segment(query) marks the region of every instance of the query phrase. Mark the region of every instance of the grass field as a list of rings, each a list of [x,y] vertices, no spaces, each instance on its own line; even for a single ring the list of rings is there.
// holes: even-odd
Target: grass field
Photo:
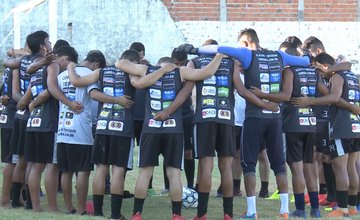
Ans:
[[[60,213],[50,213],[46,212],[40,213],[34,213],[20,209],[8,209],[0,208],[0,219],[12,220],[13,219],[53,219],[57,220],[64,219],[105,219],[86,216],[67,215]],[[148,197],[145,201],[143,213],[143,219],[154,220],[166,220],[170,219],[171,213],[171,204],[168,196]],[[219,172],[215,165],[213,173],[212,189],[209,202],[208,213],[207,215],[210,220],[219,220],[223,218],[222,203],[222,198],[215,198],[216,190],[220,183]],[[257,210],[260,219],[276,219],[280,205],[279,201],[274,201],[262,199],[258,199],[257,204]],[[234,219],[239,219],[242,212],[246,210],[246,200],[244,196],[243,197],[234,197]],[[127,174],[126,183],[125,188],[133,193],[138,173],[138,168],[136,168]],[[162,172],[162,168],[159,167],[155,169],[153,184],[155,190],[160,193],[163,188]],[[130,218],[133,205],[133,199],[125,199],[123,202],[122,213],[128,218]],[[103,209],[107,219],[110,215],[110,196],[105,196]],[[182,215],[191,220],[196,213],[196,209],[187,209],[183,208]],[[58,202],[61,210],[65,211],[62,194],[58,194]],[[276,188],[274,179],[271,175],[269,187],[271,192]],[[92,192],[91,183],[93,178],[93,174],[91,177],[88,200],[92,199]],[[43,209],[46,210],[46,196],[41,198]],[[2,183],[2,175],[3,163],[0,166],[0,180]],[[294,204],[290,202],[290,210],[294,210]],[[182,182],[186,184],[185,175],[182,175]],[[258,178],[258,188],[259,190],[260,181]],[[137,162],[135,157],[134,165]],[[310,208],[307,206],[307,213]],[[76,204],[74,194],[74,204]],[[43,185],[42,187],[43,191],[45,191]],[[243,193],[244,192],[243,185],[242,186]],[[324,214],[323,209],[321,214]]]

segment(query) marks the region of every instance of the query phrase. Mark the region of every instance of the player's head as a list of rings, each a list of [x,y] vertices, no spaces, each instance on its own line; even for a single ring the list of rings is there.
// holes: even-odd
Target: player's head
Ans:
[[[218,42],[216,40],[212,39],[208,39],[205,41],[204,42],[202,45],[202,46],[213,45],[218,45]]]
[[[132,50],[134,50],[138,52],[140,57],[140,60],[143,60],[145,56],[145,48],[144,44],[143,44],[140,42],[133,42],[130,47],[129,49]]]
[[[92,50],[90,51],[89,51],[84,61],[86,61],[92,64],[90,69],[92,69],[93,70],[98,68],[102,68],[106,66],[106,61],[105,57],[101,51],[99,50]]]
[[[298,37],[294,36],[288,36],[285,40],[284,42],[287,42],[293,45],[297,50],[299,54],[302,54],[302,42]]]
[[[28,46],[32,53],[46,53],[52,50],[50,41],[49,40],[49,34],[43,31],[36,31],[36,32],[29,34],[26,39],[26,42]]]
[[[238,37],[238,41],[242,47],[252,48],[259,45],[259,39],[255,30],[250,28],[246,28],[246,29],[241,30]]]
[[[73,47],[69,46],[64,46],[60,47],[55,51],[54,52],[57,56],[56,62],[59,64],[60,68],[61,71],[65,70],[68,64],[71,62],[77,63],[78,61],[78,54],[76,50]]]
[[[159,59],[157,63],[157,66],[161,66],[165,64],[172,63],[170,64],[175,64],[174,59],[173,59],[170,57],[163,57]]]
[[[68,41],[60,39],[56,41],[53,47],[53,49],[54,51],[60,47],[63,46],[70,46],[70,43],[69,45]]]
[[[326,70],[331,66],[335,65],[335,61],[336,62],[334,58],[328,54],[324,52],[325,53],[321,53],[315,57],[314,62],[316,67],[317,67],[323,75],[325,71],[323,70]],[[329,74],[333,74],[331,73],[326,74],[329,76]]]
[[[313,57],[315,57],[319,54],[325,52],[325,49],[323,43],[317,38],[313,36],[309,36],[304,42],[302,47],[303,49],[304,50],[308,50]]]
[[[174,48],[173,52],[172,50],[171,58],[173,58],[176,65],[180,67],[181,66],[185,66],[187,63],[187,59],[188,59],[187,55],[188,54],[183,51],[176,51],[177,48]]]
[[[279,50],[291,55],[298,56],[300,55],[298,51],[297,50],[296,46],[294,44],[284,41],[284,42],[280,44],[279,49]]]
[[[140,63],[140,57],[138,52],[134,50],[130,49],[125,51],[121,54],[120,59],[125,59],[130,61],[131,62],[138,64]]]

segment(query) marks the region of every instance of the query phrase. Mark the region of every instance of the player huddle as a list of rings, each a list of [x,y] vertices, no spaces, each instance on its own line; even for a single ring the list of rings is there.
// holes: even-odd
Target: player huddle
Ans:
[[[145,48],[141,43],[135,42],[121,56],[115,64],[107,66],[105,58],[101,51],[93,50],[88,53],[83,63],[78,65],[78,53],[67,42],[59,40],[52,49],[48,34],[43,31],[36,31],[26,37],[27,49],[7,51],[13,57],[4,61],[5,70],[3,75],[1,120],[1,161],[6,164],[3,171],[2,206],[21,207],[22,203],[20,193],[25,190],[25,208],[38,212],[42,210],[40,203],[40,182],[42,173],[45,169],[45,187],[50,211],[58,211],[56,198],[59,174],[61,170],[61,186],[67,213],[86,215],[89,176],[94,164],[96,168],[92,187],[94,216],[104,216],[102,209],[107,177],[111,167],[111,219],[125,219],[121,212],[126,172],[132,169],[134,137],[139,146],[138,166],[140,171],[135,187],[132,220],[141,220],[145,198],[151,191],[153,168],[159,165],[159,154],[163,155],[165,189],[170,193],[173,220],[181,220],[182,197],[181,168],[185,170],[188,188],[194,188],[194,158],[198,159],[198,175],[195,189],[198,193],[198,204],[195,219],[206,220],[213,165],[213,158],[217,155],[221,179],[219,191],[223,199],[224,220],[233,219],[233,196],[241,195],[240,186],[240,176],[243,171],[246,194],[247,208],[241,218],[257,219],[255,186],[256,182],[255,169],[259,155],[266,155],[275,174],[280,202],[279,218],[284,219],[291,217],[306,218],[305,205],[305,185],[311,208],[309,216],[321,219],[319,204],[335,202],[337,206],[326,217],[340,217],[356,215],[359,201],[359,184],[360,162],[358,157],[360,132],[360,95],[358,78],[350,70],[350,63],[337,63],[325,50],[320,40],[310,36],[303,44],[297,37],[289,37],[280,46],[277,52],[260,47],[258,36],[254,29],[243,29],[239,35],[240,48],[221,46],[214,40],[207,40],[201,48],[195,48],[187,43],[174,49],[171,57],[162,57],[156,65],[150,65],[144,58]],[[324,201],[319,201],[318,178],[318,167],[323,167],[328,196]],[[286,162],[290,167],[296,209],[290,213]],[[76,174],[77,208],[72,205],[72,178]],[[190,97],[194,87],[196,92],[193,105]],[[199,55],[194,59],[187,61],[187,54]]]

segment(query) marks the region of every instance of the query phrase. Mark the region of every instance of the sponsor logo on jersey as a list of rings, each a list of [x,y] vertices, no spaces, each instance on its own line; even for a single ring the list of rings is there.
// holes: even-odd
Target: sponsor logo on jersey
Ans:
[[[218,96],[221,97],[228,97],[229,95],[229,89],[224,87],[220,87],[219,89],[218,87]]]
[[[32,86],[31,88],[31,92],[33,96],[36,96],[38,94],[37,91],[37,87],[36,86]]]
[[[176,95],[175,90],[166,90],[164,91],[163,92],[163,99],[166,100],[174,100]]]
[[[280,82],[280,73],[271,73],[270,76],[270,82]]]
[[[25,115],[23,114],[27,111],[25,110],[18,110],[17,109],[16,114],[21,115]]]
[[[124,89],[122,88],[115,88],[115,95],[113,96],[118,97],[120,97],[124,95]]]
[[[204,84],[206,84],[215,85],[216,83],[216,76],[212,76],[204,80]]]
[[[163,109],[167,108],[173,103],[171,102],[163,102],[162,105]]]
[[[308,77],[300,77],[300,83],[306,83],[308,81],[307,78]]]
[[[110,121],[109,124],[108,129],[109,127],[109,130],[119,131],[123,131],[123,122],[115,121]]]
[[[267,71],[269,68],[268,64],[263,62],[259,62],[259,70],[262,71]]]
[[[353,123],[352,126],[352,132],[355,133],[359,133],[360,131],[360,124],[358,123]]]
[[[99,115],[99,116],[104,118],[108,118],[110,113],[109,111],[101,111]]]
[[[149,127],[158,128],[160,128],[162,124],[162,122],[161,121],[157,121],[153,119],[149,119],[148,124]]]
[[[261,91],[265,93],[269,93],[270,92],[270,88],[268,84],[262,84],[261,87]]]
[[[309,90],[307,86],[302,86],[301,89],[301,93],[307,95],[309,94]]]
[[[66,112],[65,117],[69,119],[73,119],[74,115],[74,113],[70,112]]]
[[[270,88],[271,93],[276,93],[280,91],[280,84],[272,84],[271,83]]]
[[[355,90],[349,90],[348,94],[348,98],[351,100],[355,100],[356,95]]]
[[[228,86],[229,82],[228,81],[228,77],[226,76],[217,76],[216,80],[217,78],[217,85],[222,86]]]
[[[312,125],[316,125],[317,121],[316,122],[316,117],[309,117],[310,123]]]
[[[211,106],[215,106],[215,99],[209,98],[207,99],[203,99],[202,102],[202,106],[204,107]]]
[[[114,96],[114,88],[112,87],[104,87],[103,90],[105,94],[110,96]]]
[[[157,110],[161,110],[161,102],[156,100],[151,100],[150,103],[152,109]]]
[[[175,80],[173,79],[169,79],[167,80],[163,80],[163,88],[166,89],[174,89],[175,87]]]
[[[112,114],[112,118],[115,119],[120,120],[124,120],[125,118],[125,112],[124,111],[120,111],[118,112],[114,111]]]
[[[7,115],[1,114],[0,117],[0,123],[6,123],[7,121]]]
[[[114,106],[113,105],[112,103],[104,103],[103,106],[103,108],[106,108],[110,109]]]
[[[216,87],[212,86],[203,86],[202,91],[202,95],[204,96],[208,95],[211,96],[215,96],[216,94]]]
[[[307,115],[310,114],[310,109],[307,107],[303,108],[299,108],[298,110],[299,114]]]
[[[163,87],[162,86],[162,82],[163,81],[159,80],[156,82],[155,83],[153,86],[159,88]]]
[[[206,109],[202,110],[202,118],[215,118],[216,116],[216,109],[210,108],[211,109]]]
[[[227,99],[221,99],[221,97],[218,101],[218,107],[221,108],[230,108],[229,100]]]
[[[151,89],[149,90],[150,96],[151,98],[156,99],[161,99],[161,90],[155,89]]]
[[[176,127],[176,123],[175,119],[169,119],[163,122],[163,127]]]
[[[105,120],[98,120],[97,123],[96,129],[103,130],[105,130],[107,126],[107,121]]]
[[[73,125],[73,119],[65,119],[64,124],[65,127],[72,127]]]
[[[315,96],[316,92],[316,90],[315,86],[309,86],[308,90],[309,88],[309,95],[311,96]]]
[[[228,110],[218,110],[218,116],[220,119],[224,119],[229,120],[231,119],[231,112]]]
[[[301,125],[305,125],[306,126],[310,125],[309,118],[307,117],[299,117],[299,124]]]
[[[31,121],[31,127],[40,127],[41,123],[41,118],[33,118]]]
[[[269,78],[270,78],[268,73],[260,73],[260,82],[264,83],[268,83],[269,82]]]
[[[281,67],[280,63],[277,61],[273,61],[275,62],[269,62],[269,70],[272,71],[278,71],[280,72],[282,68]],[[279,75],[280,77],[280,74]]]

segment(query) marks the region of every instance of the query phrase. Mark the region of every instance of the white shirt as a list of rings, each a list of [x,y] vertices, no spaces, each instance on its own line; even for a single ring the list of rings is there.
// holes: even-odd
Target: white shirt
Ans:
[[[243,126],[243,122],[245,118],[245,110],[246,104],[245,99],[240,96],[236,90],[235,93],[235,105],[234,109],[235,119],[235,125],[238,126]],[[244,83],[244,74],[241,74],[240,72],[240,77],[243,83]]]

